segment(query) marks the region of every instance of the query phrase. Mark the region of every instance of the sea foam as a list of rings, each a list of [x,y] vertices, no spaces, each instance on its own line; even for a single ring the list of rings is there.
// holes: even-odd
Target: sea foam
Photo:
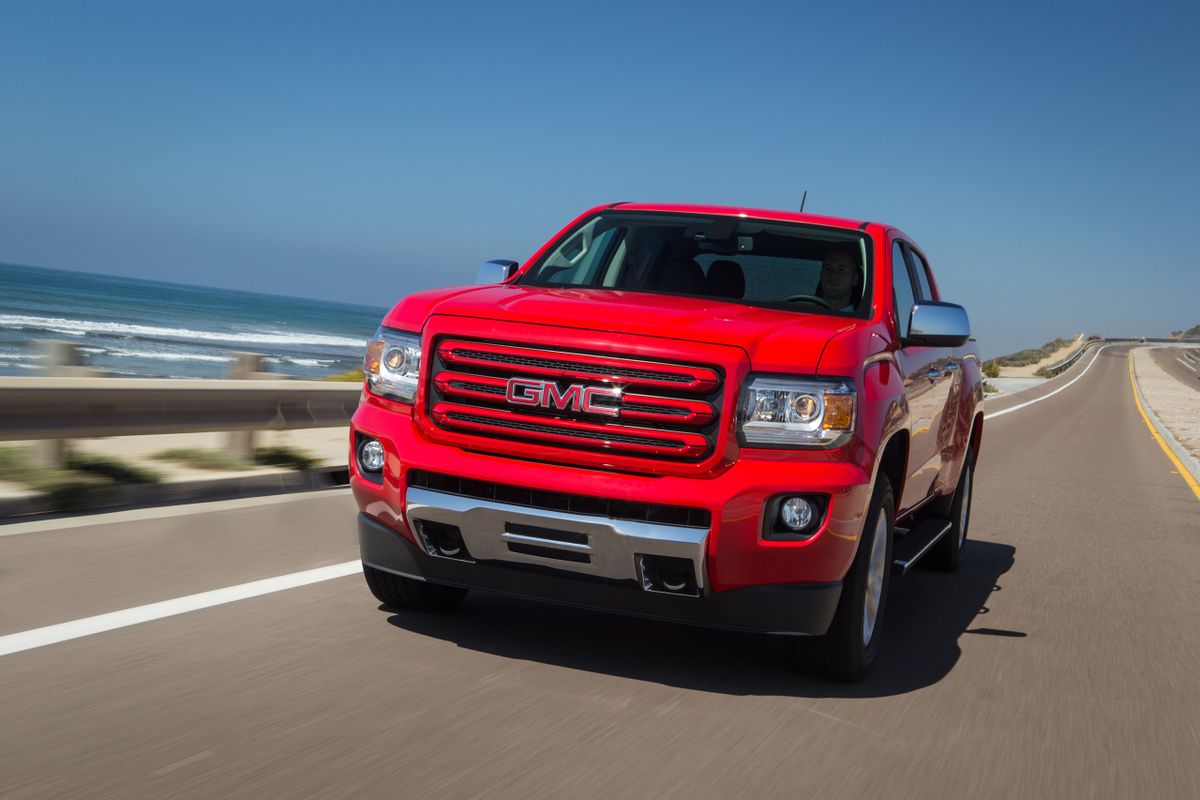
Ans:
[[[0,314],[0,328],[15,330],[41,331],[80,337],[92,334],[222,342],[251,343],[298,346],[303,345],[315,345],[358,349],[366,345],[365,339],[300,332],[295,333],[263,331],[247,332],[232,332],[210,331],[82,320],[21,315]]]

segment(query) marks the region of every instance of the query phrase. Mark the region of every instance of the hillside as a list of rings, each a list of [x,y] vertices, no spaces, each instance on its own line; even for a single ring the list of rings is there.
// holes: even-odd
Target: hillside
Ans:
[[[1058,338],[1039,347],[1025,350],[988,360],[983,365],[984,374],[989,377],[1035,377],[1041,368],[1058,363],[1065,359],[1074,351],[1084,343],[1085,335],[1081,333],[1071,339]]]
[[[1170,338],[1193,339],[1200,339],[1200,323],[1185,331],[1175,331],[1170,334]]]

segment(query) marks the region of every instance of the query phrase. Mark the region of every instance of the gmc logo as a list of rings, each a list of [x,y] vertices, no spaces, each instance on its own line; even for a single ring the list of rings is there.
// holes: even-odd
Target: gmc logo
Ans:
[[[621,393],[620,389],[571,384],[560,391],[556,383],[538,380],[512,378],[507,381],[506,398],[508,403],[521,406],[531,406],[557,409],[563,411],[570,410],[613,417],[619,416],[619,408],[594,402],[596,398],[610,398],[620,401]]]

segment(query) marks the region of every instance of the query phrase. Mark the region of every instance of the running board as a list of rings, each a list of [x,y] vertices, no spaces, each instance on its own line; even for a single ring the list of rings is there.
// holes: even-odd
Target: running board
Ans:
[[[947,520],[928,518],[917,521],[915,525],[905,533],[903,528],[896,528],[897,537],[894,541],[892,575],[899,576],[906,574],[916,562],[928,552],[952,527],[952,523]]]

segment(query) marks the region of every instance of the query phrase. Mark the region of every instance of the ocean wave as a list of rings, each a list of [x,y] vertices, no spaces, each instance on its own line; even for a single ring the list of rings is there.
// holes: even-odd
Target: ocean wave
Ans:
[[[283,364],[290,364],[298,366],[315,367],[325,367],[337,363],[336,359],[295,358],[289,357],[280,357],[278,358],[269,358],[265,359],[268,363]]]
[[[232,362],[232,357],[192,353],[130,350],[107,350],[101,352],[109,356],[120,358],[133,358],[172,361],[198,361],[222,363]]]
[[[3,359],[0,359],[0,369],[12,369],[37,370],[41,369],[41,365],[17,362],[9,362]]]
[[[80,337],[95,334],[135,337],[151,337],[174,339],[283,345],[316,345],[336,347],[359,348],[365,347],[367,340],[348,337],[301,332],[294,333],[248,332],[241,333],[197,330],[120,323],[18,315],[0,314],[0,328],[49,332]]]

